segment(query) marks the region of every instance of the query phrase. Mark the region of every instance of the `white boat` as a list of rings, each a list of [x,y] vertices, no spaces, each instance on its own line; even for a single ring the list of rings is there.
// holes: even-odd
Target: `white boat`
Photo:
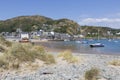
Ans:
[[[76,43],[87,44],[89,42],[85,41],[75,41]]]
[[[71,41],[68,39],[64,39],[64,41]]]
[[[104,44],[103,44],[99,42],[92,44],[90,44],[90,47],[104,47]],[[98,31],[98,42],[99,40],[99,29]]]
[[[100,43],[93,43],[95,44],[90,44],[90,47],[104,47],[104,44]]]

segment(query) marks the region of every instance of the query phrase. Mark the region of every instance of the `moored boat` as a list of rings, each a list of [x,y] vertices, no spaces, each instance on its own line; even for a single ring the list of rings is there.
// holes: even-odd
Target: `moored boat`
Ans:
[[[99,42],[92,44],[90,44],[90,47],[104,47],[104,44],[103,44]],[[98,42],[99,40],[99,28],[98,30]]]
[[[22,39],[18,41],[22,43],[30,42],[30,40],[26,38]]]
[[[104,44],[100,43],[93,43],[95,44],[91,44],[90,47],[104,47]]]

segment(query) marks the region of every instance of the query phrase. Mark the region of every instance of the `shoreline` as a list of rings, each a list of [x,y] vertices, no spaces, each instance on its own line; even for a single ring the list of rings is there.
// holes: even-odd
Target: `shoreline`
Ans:
[[[73,54],[74,55],[106,55],[110,56],[108,55],[113,56],[120,56],[120,54],[116,54],[112,53],[113,54],[103,53],[88,53],[76,52],[70,50]],[[66,50],[69,50],[67,49],[63,50],[57,49],[53,49],[46,47],[45,47],[47,51],[47,52],[55,54],[58,54]]]
[[[65,46],[68,44],[63,45],[63,49],[62,47],[61,49],[62,46],[55,46],[61,44],[58,42],[62,42],[60,41],[57,42],[59,43],[52,41],[45,41],[47,42],[41,41],[43,42],[35,42],[34,41],[35,45],[40,45],[44,46],[49,50],[53,52],[60,52],[66,50],[70,50],[74,53],[75,53],[90,54],[88,53],[93,54],[97,54],[110,55],[120,55],[120,53],[118,52],[108,52],[108,50],[106,51],[101,51],[100,53],[99,49],[103,50],[100,48],[91,48],[90,50],[89,45],[90,44],[85,44],[89,47],[85,48],[87,47],[84,48],[79,48],[82,50],[79,50],[71,47],[73,46],[69,45],[67,46],[71,48],[70,49]],[[82,45],[80,47],[83,45],[84,46],[83,44],[79,44]],[[53,42],[53,46],[52,44]],[[55,43],[55,44],[54,45],[54,43]],[[75,47],[76,47],[76,46],[75,45]],[[88,50],[87,51],[87,49],[88,49]]]
[[[32,44],[35,44],[36,45],[37,44],[37,45],[41,45],[41,44],[44,46],[43,44],[45,43],[51,43],[51,42],[54,42],[54,41],[50,41],[51,40],[43,39],[43,40],[40,40],[40,39],[32,39],[30,40]],[[90,52],[90,54],[117,55],[119,56],[120,54],[118,51],[117,53],[112,52],[112,53],[106,52],[104,53],[104,52],[101,52],[99,53],[100,52],[92,53]],[[45,46],[47,50],[47,49],[53,52],[59,51],[60,52],[66,50],[65,48],[64,50],[61,49],[56,49],[56,50],[54,48],[50,48],[51,47]],[[72,51],[73,53],[82,53],[82,54],[89,54],[89,52],[86,53],[86,52],[83,51],[83,52],[76,52],[76,51]],[[9,41],[14,41],[14,39],[12,40],[11,39],[8,39]],[[60,42],[60,41],[57,41]],[[17,40],[16,40],[17,41]],[[55,41],[56,42],[56,41]]]

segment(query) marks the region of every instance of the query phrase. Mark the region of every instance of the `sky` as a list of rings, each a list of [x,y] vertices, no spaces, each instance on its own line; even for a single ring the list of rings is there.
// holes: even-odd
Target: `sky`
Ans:
[[[48,17],[55,19],[67,18],[75,21],[81,25],[87,25],[104,26],[113,28],[117,28],[120,29],[120,0],[0,0],[0,20],[4,20],[19,16],[36,15],[40,15]]]

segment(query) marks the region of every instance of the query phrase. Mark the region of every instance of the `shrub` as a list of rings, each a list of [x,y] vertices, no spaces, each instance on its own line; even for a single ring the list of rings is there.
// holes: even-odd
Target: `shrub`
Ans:
[[[61,57],[65,60],[70,63],[73,63],[78,62],[78,58],[75,56],[73,56],[71,51],[69,50],[67,50],[63,52],[59,54],[58,53],[58,57]]]
[[[114,60],[108,63],[111,65],[118,66],[120,66],[120,60]]]
[[[85,80],[97,80],[97,76],[99,75],[99,70],[96,68],[91,68],[91,69],[85,72]]]

